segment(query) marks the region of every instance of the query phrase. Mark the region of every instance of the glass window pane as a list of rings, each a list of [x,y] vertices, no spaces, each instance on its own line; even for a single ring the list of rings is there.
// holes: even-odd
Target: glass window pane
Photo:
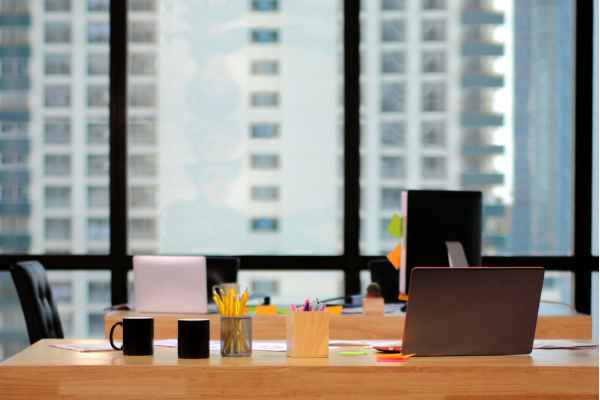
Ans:
[[[129,183],[129,250],[133,253],[198,254],[337,254],[343,247],[342,238],[337,235],[344,205],[336,195],[344,183],[337,173],[337,159],[344,154],[337,141],[339,120],[343,120],[343,105],[338,104],[341,78],[339,74],[343,43],[338,40],[337,34],[342,15],[335,0],[306,2],[268,0],[227,2],[227,6],[210,0],[159,0],[154,9],[139,13],[130,9],[129,20]],[[311,29],[295,22],[310,19]],[[249,24],[238,25],[243,18]]]
[[[361,17],[369,22],[362,25],[362,31],[370,44],[361,49],[363,59],[379,62],[374,68],[361,69],[361,118],[367,122],[361,124],[361,157],[368,173],[361,171],[361,190],[368,194],[369,203],[362,210],[361,240],[360,245],[362,254],[383,255],[392,250],[393,242],[388,234],[378,235],[382,221],[401,209],[395,199],[398,190],[416,189],[478,190],[483,192],[483,251],[485,255],[570,255],[572,251],[573,124],[574,24],[574,1],[544,1],[502,2],[496,1],[424,0],[408,3],[401,11],[383,5],[363,7]],[[404,65],[395,57],[404,53]]]
[[[109,205],[106,193],[88,198],[88,188],[108,187],[108,110],[109,0],[26,0],[0,0],[0,210],[0,254],[82,254],[107,252],[108,246],[104,240],[101,246],[87,241],[88,218],[108,219]],[[93,215],[88,214],[93,207]]]

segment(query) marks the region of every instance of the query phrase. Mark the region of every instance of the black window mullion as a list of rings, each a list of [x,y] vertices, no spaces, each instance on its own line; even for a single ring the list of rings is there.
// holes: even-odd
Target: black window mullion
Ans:
[[[110,5],[110,144],[109,148],[110,160],[110,233],[111,276],[111,298],[112,304],[127,303],[127,175],[127,6],[128,0],[111,0]]]
[[[345,294],[349,295],[360,292],[360,260],[359,239],[360,221],[359,217],[360,197],[360,108],[360,22],[359,18],[360,10],[360,1],[352,0],[346,0],[344,4],[344,129],[345,136],[344,147],[344,242]]]

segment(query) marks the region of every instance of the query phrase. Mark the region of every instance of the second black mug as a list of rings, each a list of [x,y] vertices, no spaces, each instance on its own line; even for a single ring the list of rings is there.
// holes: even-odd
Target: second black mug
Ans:
[[[153,355],[154,321],[152,317],[124,317],[122,321],[115,323],[111,328],[109,336],[111,346],[116,350],[122,350],[124,355],[141,356]],[[114,340],[114,334],[115,328],[121,324],[123,331],[123,340],[120,348],[115,345]]]

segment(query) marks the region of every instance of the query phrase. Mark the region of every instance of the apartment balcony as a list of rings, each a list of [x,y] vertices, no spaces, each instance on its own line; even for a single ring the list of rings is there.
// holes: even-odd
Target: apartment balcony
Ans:
[[[0,109],[0,122],[28,122],[30,119],[30,114],[28,110],[4,110]]]
[[[31,213],[31,207],[30,203],[24,201],[22,202],[14,203],[4,202],[0,202],[0,216],[29,216]]]
[[[30,14],[26,13],[16,12],[0,12],[0,28],[7,27],[24,27],[31,26],[31,18]]]
[[[3,78],[5,79],[0,78],[0,90],[29,90],[31,85],[30,83],[30,79],[22,77],[20,78]]]
[[[483,41],[464,41],[462,47],[462,55],[465,56],[504,56],[504,45],[500,43],[496,43]]]
[[[29,171],[25,170],[4,170],[0,172],[0,185],[5,184],[12,184],[21,185],[28,184],[30,180],[30,176]]]
[[[26,57],[30,57],[31,53],[31,47],[27,44],[18,45],[6,44],[0,44],[0,57],[19,57],[23,58]]]
[[[482,157],[489,156],[500,155],[504,154],[505,150],[504,146],[500,145],[486,144],[466,144],[463,146],[462,153],[463,155],[469,157]]]
[[[462,185],[465,187],[477,187],[495,185],[500,185],[504,183],[504,175],[500,173],[496,172],[474,172],[470,173],[462,173]]]
[[[19,252],[24,253],[28,252],[31,245],[31,237],[29,233],[0,233],[0,249],[4,252],[10,251],[11,252]]]
[[[465,88],[500,88],[504,87],[504,78],[502,75],[481,73],[465,72],[462,79],[462,86]]]
[[[506,209],[505,205],[501,204],[486,204],[488,205],[483,205],[483,213],[484,217],[502,217],[506,214]]]
[[[505,22],[504,13],[496,11],[481,9],[467,9],[462,12],[461,20],[462,24],[467,25],[500,25]]]
[[[28,138],[10,139],[0,138],[0,153],[11,153],[28,154],[30,150],[30,141]]]
[[[474,111],[468,112],[463,112],[461,116],[461,124],[463,127],[472,128],[499,127],[504,125],[504,118],[503,114],[491,113],[480,112]]]

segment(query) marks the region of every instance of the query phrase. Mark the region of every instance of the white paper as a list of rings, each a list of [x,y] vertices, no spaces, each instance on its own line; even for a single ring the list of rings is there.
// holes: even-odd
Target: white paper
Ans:
[[[52,347],[67,350],[82,352],[96,352],[115,351],[109,343],[103,343],[101,344],[49,344],[49,347]],[[115,343],[118,347],[122,343]]]
[[[254,341],[252,344],[252,351],[259,351],[283,352],[287,351],[287,346],[285,342],[271,341]],[[164,347],[177,347],[177,339],[164,339],[155,341],[155,346]],[[209,349],[212,351],[220,351],[220,342],[216,340],[211,340],[209,344]]]
[[[597,348],[599,345],[588,341],[583,341],[559,340],[534,340],[533,349],[574,349]]]

